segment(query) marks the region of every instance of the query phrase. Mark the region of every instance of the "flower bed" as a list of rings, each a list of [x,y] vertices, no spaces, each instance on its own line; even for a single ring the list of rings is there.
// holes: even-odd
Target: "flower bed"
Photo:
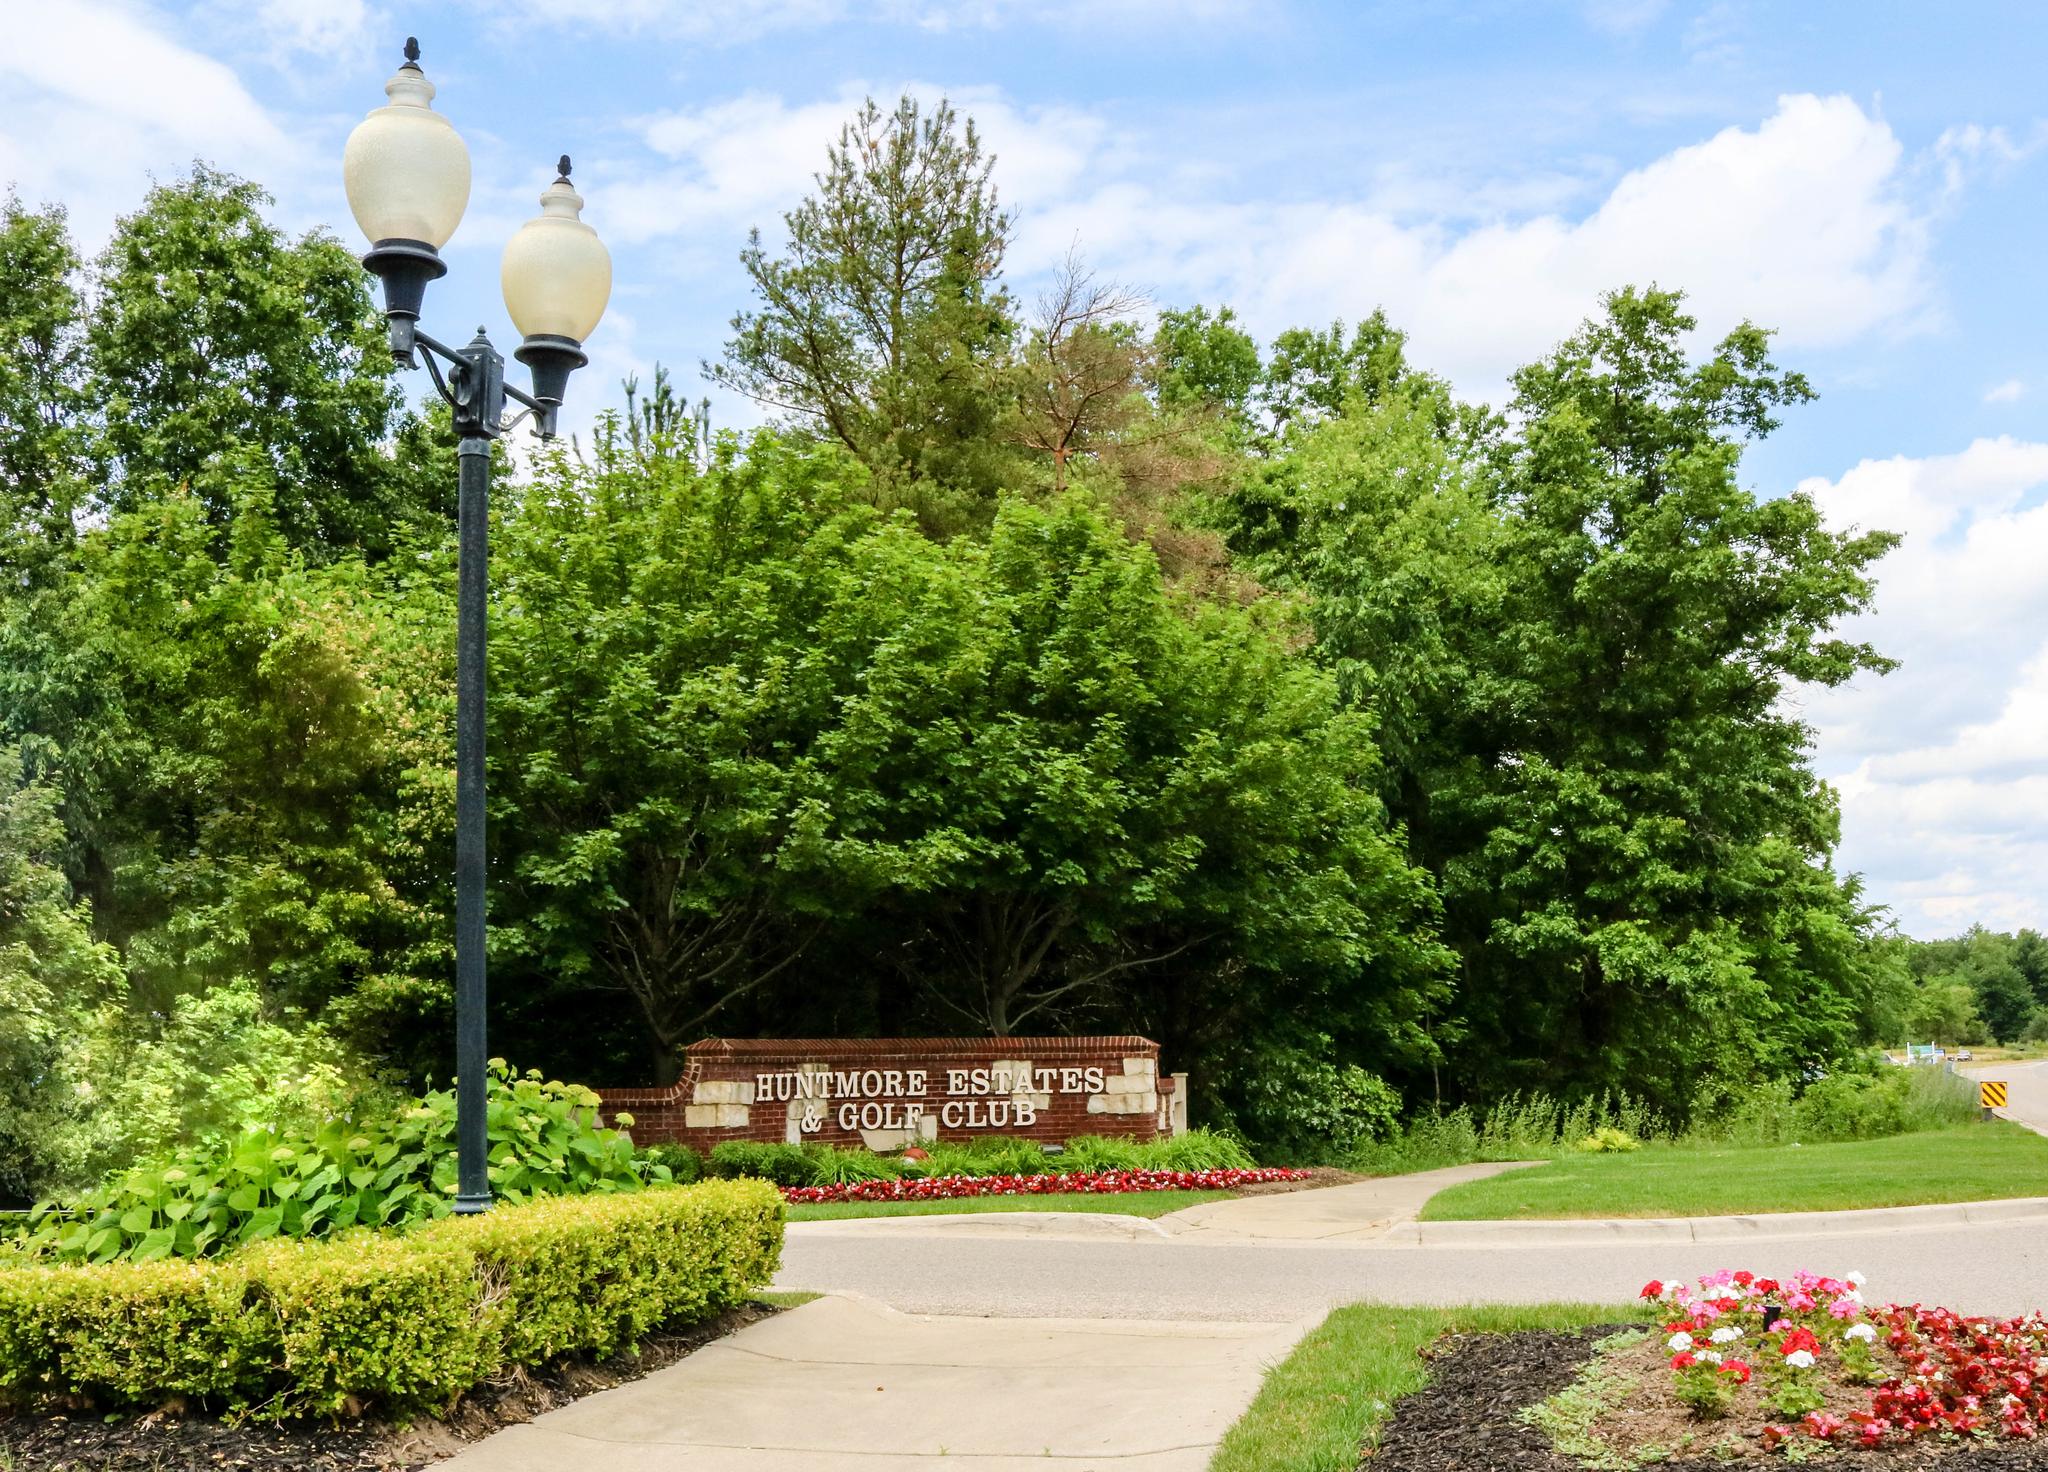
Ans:
[[[1251,1185],[1298,1181],[1309,1178],[1310,1171],[1284,1168],[1250,1168],[1191,1171],[1154,1170],[1075,1172],[1030,1175],[966,1176],[864,1180],[825,1185],[783,1188],[784,1200],[792,1204],[855,1202],[910,1202],[985,1197],[1066,1194],[1116,1194],[1184,1190],[1232,1190]]]
[[[1603,1342],[1571,1388],[1525,1413],[1525,1420],[1552,1432],[1557,1450],[1581,1461],[1641,1465],[1671,1458],[1674,1448],[1729,1459],[1780,1454],[1798,1460],[1822,1452],[1892,1452],[1923,1442],[1953,1450],[2036,1440],[2048,1426],[2048,1317],[1975,1318],[1937,1307],[1868,1304],[1860,1273],[1834,1277],[1802,1271],[1781,1279],[1724,1269],[1694,1281],[1655,1280],[1640,1291],[1663,1321],[1653,1336],[1623,1333]]]

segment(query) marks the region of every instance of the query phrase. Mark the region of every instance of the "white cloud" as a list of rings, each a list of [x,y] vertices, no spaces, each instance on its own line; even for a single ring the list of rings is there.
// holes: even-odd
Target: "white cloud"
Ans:
[[[2016,401],[2022,397],[2025,391],[2025,384],[2020,380],[2016,378],[2007,380],[1986,391],[1982,398],[1985,403],[2007,403]]]
[[[736,231],[758,224],[773,243],[780,216],[808,192],[842,126],[871,94],[885,108],[907,90],[928,109],[946,92],[934,85],[913,82],[879,88],[851,82],[829,99],[793,106],[772,95],[756,94],[642,120],[638,127],[646,146],[669,163],[665,167],[607,183],[604,197],[609,227],[624,241],[644,240],[683,232],[716,238],[719,250],[729,250]],[[1101,148],[1107,129],[1095,115],[1060,106],[1021,108],[990,88],[967,88],[950,94],[955,111],[972,117],[987,149],[997,156],[995,183],[1006,201],[1055,198],[1070,192]]]
[[[1287,204],[1189,197],[1153,177],[1119,178],[1027,215],[1017,259],[1052,261],[1077,234],[1092,258],[1124,279],[1149,285],[1162,300],[1230,301],[1262,333],[1341,314],[1355,318],[1381,305],[1412,334],[1419,360],[1448,373],[1466,393],[1495,398],[1508,372],[1570,331],[1604,290],[1628,281],[1684,288],[1707,331],[1720,332],[1744,317],[1778,328],[1787,347],[1832,347],[1877,331],[1912,332],[1935,315],[1927,262],[1927,218],[1909,202],[1902,177],[1903,148],[1888,126],[1848,99],[1792,95],[1756,128],[1731,128],[1628,173],[1582,218],[1552,212],[1477,223],[1399,216],[1350,198]]]
[[[1906,542],[1879,564],[1876,607],[1846,629],[1903,662],[1896,673],[1801,695],[1805,713],[1818,730],[1818,766],[1843,794],[1843,865],[1869,874],[1874,898],[1894,906],[1909,933],[1942,935],[1979,921],[1996,927],[2048,924],[2048,778],[2048,637],[2048,445],[2001,438],[1978,440],[1958,455],[1864,461],[1837,479],[1803,483],[1835,526],[1882,527],[1905,532]]]
[[[0,50],[0,181],[15,183],[28,200],[59,199],[70,208],[75,233],[88,250],[107,234],[115,217],[139,204],[150,170],[172,174],[199,157],[253,177],[276,180],[298,154],[294,143],[227,66],[174,42],[145,11],[106,0],[68,0],[63,4],[25,5],[8,16],[8,45]]]

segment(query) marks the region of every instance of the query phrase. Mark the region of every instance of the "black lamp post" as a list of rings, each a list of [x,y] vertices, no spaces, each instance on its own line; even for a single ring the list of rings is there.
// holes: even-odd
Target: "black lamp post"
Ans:
[[[609,253],[579,214],[583,201],[569,182],[570,159],[561,157],[557,177],[541,197],[542,214],[523,225],[505,247],[500,279],[508,311],[525,339],[514,356],[532,370],[532,395],[506,383],[504,360],[481,329],[465,348],[449,348],[417,327],[425,290],[447,270],[439,254],[466,209],[471,176],[467,148],[447,120],[430,108],[435,89],[420,70],[418,41],[408,37],[405,63],[385,86],[389,105],[373,110],[349,137],[343,161],[350,208],[372,245],[362,263],[382,280],[391,354],[402,367],[416,367],[419,349],[437,390],[450,405],[459,441],[456,914],[458,1181],[455,1211],[470,1214],[489,1209],[486,1028],[485,641],[487,589],[487,518],[491,442],[529,419],[540,438],[553,438],[569,374],[587,362],[581,346],[602,316],[612,283]],[[525,407],[507,420],[508,399]]]

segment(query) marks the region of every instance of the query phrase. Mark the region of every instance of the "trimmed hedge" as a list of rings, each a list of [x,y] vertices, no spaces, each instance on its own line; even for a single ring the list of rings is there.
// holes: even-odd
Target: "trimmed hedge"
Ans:
[[[508,1365],[535,1363],[565,1351],[613,1354],[663,1323],[703,1317],[743,1301],[770,1280],[779,1260],[783,1219],[780,1192],[761,1182],[718,1182],[616,1195],[550,1199],[432,1222],[407,1233],[355,1231],[321,1242],[267,1242],[215,1260],[76,1265],[0,1260],[0,1403],[30,1405],[50,1395],[81,1397],[95,1407],[158,1404],[173,1397],[200,1398],[256,1420],[434,1410]]]

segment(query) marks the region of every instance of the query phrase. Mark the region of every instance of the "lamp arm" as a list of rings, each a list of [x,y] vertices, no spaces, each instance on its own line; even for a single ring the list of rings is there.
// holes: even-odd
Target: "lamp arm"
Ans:
[[[531,419],[538,434],[546,440],[555,437],[556,409],[504,380],[502,361],[481,334],[467,349],[455,349],[422,331],[414,331],[413,340],[424,351],[425,363],[438,393],[456,414],[459,430],[493,438],[504,435]],[[507,398],[525,407],[520,413],[506,419],[504,409]],[[445,360],[449,367],[445,377],[438,360]]]

